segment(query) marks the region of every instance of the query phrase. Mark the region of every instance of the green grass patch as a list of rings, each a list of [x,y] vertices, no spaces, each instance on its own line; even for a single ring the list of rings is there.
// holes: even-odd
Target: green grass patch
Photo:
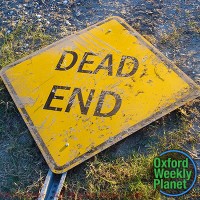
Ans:
[[[3,31],[0,32],[0,44],[1,48],[0,53],[0,65],[3,67],[25,56],[25,55],[29,55],[30,53],[39,49],[53,42],[53,40],[52,36],[45,34],[45,32],[43,28],[30,24],[26,24],[26,23],[25,19],[24,21],[20,21],[16,27],[11,33],[7,34]]]
[[[31,200],[38,195],[39,188],[41,187],[48,169],[48,168],[42,156],[28,130],[15,105],[4,85],[0,78],[0,179],[1,177],[0,186],[0,199],[22,199]],[[29,54],[38,49],[51,43],[52,41],[52,37],[45,34],[43,29],[39,27],[34,27],[34,25],[26,24],[26,21],[20,21],[13,32],[7,34],[2,30],[0,33],[0,66],[3,67]]]

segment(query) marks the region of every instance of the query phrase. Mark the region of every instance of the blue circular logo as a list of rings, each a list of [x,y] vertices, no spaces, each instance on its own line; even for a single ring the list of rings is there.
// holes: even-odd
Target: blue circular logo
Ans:
[[[180,150],[169,150],[160,154],[158,157],[154,158],[153,164],[154,170],[154,179],[153,181],[154,189],[159,189],[160,192],[164,195],[171,197],[177,197],[185,194],[191,190],[195,183],[197,178],[197,169],[195,164],[193,160],[189,155],[184,152]]]

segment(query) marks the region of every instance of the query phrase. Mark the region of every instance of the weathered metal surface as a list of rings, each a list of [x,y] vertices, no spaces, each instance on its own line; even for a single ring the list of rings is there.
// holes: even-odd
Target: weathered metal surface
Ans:
[[[49,170],[47,175],[43,186],[39,196],[38,199],[39,200],[56,200],[60,199],[60,193],[62,189],[66,176],[67,172],[66,172],[62,174],[55,174],[50,170]]]
[[[128,25],[120,17],[112,17],[75,34],[65,38],[8,66],[1,71],[1,76],[39,147],[43,154],[52,171],[56,173],[62,173],[75,166],[152,122],[182,105],[186,102],[195,98],[200,95],[198,86],[148,42],[139,34]]]

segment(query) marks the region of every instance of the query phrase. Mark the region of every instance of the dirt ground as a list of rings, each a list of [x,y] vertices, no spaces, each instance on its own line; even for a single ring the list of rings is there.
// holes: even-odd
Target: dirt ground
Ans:
[[[0,66],[4,67],[10,60],[4,57],[6,37],[14,32],[20,21],[23,21],[22,28],[30,24],[40,28],[44,33],[54,39],[48,40],[47,44],[57,40],[78,30],[85,28],[110,16],[119,16],[126,20],[127,22],[171,60],[184,72],[198,84],[200,85],[200,0],[91,0],[68,0],[63,1],[49,0],[1,0],[0,5]],[[1,80],[0,81],[0,188],[0,199],[17,199],[17,197],[9,196],[9,194],[22,194],[30,192],[37,195],[47,173],[48,167],[30,134],[11,98]],[[199,98],[180,109],[175,111],[131,136],[100,154],[102,158],[106,156],[114,158],[129,156],[133,150],[147,155],[151,146],[163,151],[167,149],[171,146],[167,143],[163,143],[161,148],[157,143],[158,134],[161,137],[176,131],[186,125],[190,127],[187,137],[183,136],[183,138],[186,142],[180,142],[181,148],[190,153],[193,157],[197,159],[197,164],[200,165],[199,161],[200,155],[200,127],[199,123],[200,117],[199,113],[200,111]],[[32,46],[32,40],[22,38],[23,43],[15,49],[14,57],[17,58],[44,46],[39,39]],[[86,163],[84,163],[69,172],[69,177],[73,178],[74,173],[81,177],[84,176],[81,171],[86,169]],[[190,136],[195,142],[187,141]],[[195,185],[199,189],[199,182]],[[8,194],[5,196],[1,197],[2,194]],[[89,162],[93,162],[92,158]]]

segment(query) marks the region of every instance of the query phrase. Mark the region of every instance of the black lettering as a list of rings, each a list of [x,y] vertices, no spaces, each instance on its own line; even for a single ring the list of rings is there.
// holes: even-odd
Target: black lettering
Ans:
[[[51,107],[50,105],[53,99],[56,99],[63,100],[64,97],[62,96],[56,96],[55,93],[57,89],[70,90],[70,87],[64,86],[60,86],[54,85],[45,104],[46,105],[42,108],[44,109],[57,111],[61,111],[63,109],[61,108],[55,107]]]
[[[82,114],[86,115],[88,111],[90,105],[94,95],[95,90],[93,89],[91,89],[90,93],[87,100],[86,104],[84,105],[82,93],[81,94],[81,89],[79,88],[75,88],[69,100],[69,102],[65,111],[65,112],[69,112],[74,102],[76,95],[78,96],[79,103],[81,111]]]
[[[98,66],[93,73],[93,74],[97,74],[97,72],[101,69],[109,70],[108,71],[108,75],[111,76],[112,76],[112,62],[113,58],[112,60],[112,54],[108,54],[101,62]],[[108,59],[108,66],[104,66],[104,64]]]
[[[82,60],[79,67],[77,72],[88,73],[92,73],[92,71],[88,70],[83,70],[83,67],[85,63],[89,64],[93,64],[95,62],[93,61],[88,61],[87,58],[89,55],[97,55],[91,52],[85,52]]]
[[[69,69],[73,67],[75,64],[78,58],[78,56],[76,52],[70,51],[64,51],[55,69],[55,70],[59,70],[64,71]],[[62,68],[61,66],[65,58],[67,53],[72,55],[73,57],[73,58],[70,64],[66,67]]]
[[[121,77],[128,77],[133,75],[137,71],[138,67],[139,64],[137,59],[131,56],[122,56],[119,66],[116,76]],[[124,65],[126,59],[131,59],[133,62],[130,63],[134,65],[133,66],[132,71],[128,73],[122,74],[122,72]]]
[[[109,91],[102,91],[99,98],[96,109],[95,108],[94,116],[104,117],[108,117],[113,115],[117,113],[121,106],[122,100],[120,96],[120,95],[117,94],[113,92]],[[101,113],[101,111],[104,101],[106,95],[111,95],[115,98],[116,102],[114,107],[110,112],[106,113]]]

